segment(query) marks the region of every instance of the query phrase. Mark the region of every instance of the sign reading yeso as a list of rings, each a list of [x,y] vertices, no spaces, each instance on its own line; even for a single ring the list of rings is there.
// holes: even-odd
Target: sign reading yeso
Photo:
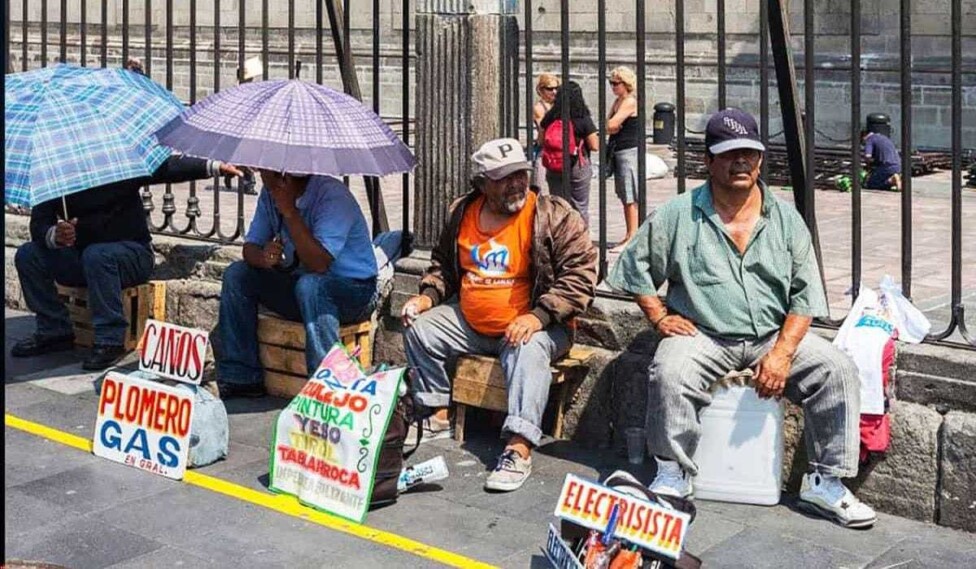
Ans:
[[[170,323],[147,319],[140,349],[139,369],[160,376],[183,382],[199,385],[202,379],[208,343],[208,335],[206,331],[178,326]]]
[[[183,477],[188,460],[189,442],[193,408],[193,395],[182,389],[111,372],[103,380],[98,409],[93,448],[94,455],[170,478],[179,479]]]

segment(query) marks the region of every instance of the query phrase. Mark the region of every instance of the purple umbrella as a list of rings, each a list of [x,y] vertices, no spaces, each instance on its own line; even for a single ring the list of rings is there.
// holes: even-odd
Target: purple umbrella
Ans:
[[[202,100],[160,129],[156,134],[161,143],[190,155],[216,159],[233,164],[297,174],[358,175],[379,176],[409,171],[417,164],[410,150],[376,114],[352,97],[323,86],[295,79],[248,83],[216,93]]]

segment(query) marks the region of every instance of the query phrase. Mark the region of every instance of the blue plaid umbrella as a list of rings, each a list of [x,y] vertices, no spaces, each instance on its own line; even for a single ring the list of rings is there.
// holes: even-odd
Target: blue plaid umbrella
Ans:
[[[160,142],[188,154],[215,159],[235,164],[297,174],[361,175],[381,176],[411,170],[417,162],[408,148],[376,114],[352,97],[324,86],[295,79],[247,83],[212,95],[199,102],[157,132]]]
[[[122,180],[151,175],[172,152],[161,145],[151,134],[183,110],[181,102],[162,87],[144,76],[121,69],[84,68],[67,65],[59,65],[23,73],[5,75],[5,203],[27,207],[87,189]]]

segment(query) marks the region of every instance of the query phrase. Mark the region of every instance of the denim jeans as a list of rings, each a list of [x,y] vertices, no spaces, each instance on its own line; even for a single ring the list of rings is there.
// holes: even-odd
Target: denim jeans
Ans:
[[[443,304],[419,316],[405,332],[406,355],[409,365],[417,370],[416,383],[413,387],[416,402],[425,408],[446,407],[450,402],[451,380],[446,367],[448,362],[463,354],[491,355],[499,357],[506,383],[508,396],[508,414],[502,428],[503,437],[514,434],[522,436],[533,445],[539,445],[542,436],[541,425],[552,379],[550,364],[568,351],[571,343],[568,329],[561,324],[554,324],[532,335],[526,344],[511,347],[504,338],[485,336],[473,330],[465,320],[458,304]]]
[[[89,307],[91,311],[95,345],[123,346],[127,324],[123,310],[122,289],[146,283],[150,278],[154,264],[154,254],[147,244],[129,241],[91,244],[81,252],[74,248],[50,249],[43,244],[28,242],[17,249],[15,263],[24,297],[29,309],[36,314],[36,333],[42,337],[54,337],[72,334],[72,326],[68,311],[57,295],[55,282],[66,286],[87,287]]]
[[[360,322],[369,319],[377,300],[376,279],[350,279],[328,273],[285,273],[274,270],[254,268],[241,260],[230,265],[224,273],[219,312],[220,347],[217,364],[217,374],[221,382],[237,384],[256,384],[263,380],[263,370],[258,353],[257,323],[258,305],[263,305],[289,320],[304,323],[306,334],[306,358],[308,374],[312,374],[333,345],[339,341],[339,324]]]
[[[710,336],[700,331],[695,336],[670,336],[660,341],[649,369],[649,384],[646,423],[648,449],[651,454],[678,462],[686,472],[696,476],[698,469],[692,459],[701,437],[700,411],[712,401],[708,388],[729,371],[751,368],[773,347],[778,334],[755,340],[729,340]],[[852,359],[828,341],[810,332],[803,338],[797,349],[783,395],[804,409],[804,437],[810,466],[822,473],[840,477],[854,477],[858,471],[860,388],[859,373]]]

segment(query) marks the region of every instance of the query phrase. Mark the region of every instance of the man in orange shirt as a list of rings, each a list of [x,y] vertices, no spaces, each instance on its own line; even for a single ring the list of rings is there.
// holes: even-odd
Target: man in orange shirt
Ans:
[[[568,203],[559,197],[539,195],[528,187],[532,166],[516,139],[499,139],[486,142],[472,157],[474,167],[473,190],[452,204],[448,223],[432,253],[432,263],[420,284],[420,294],[411,298],[403,307],[407,360],[416,371],[415,400],[429,415],[424,423],[425,437],[437,437],[451,434],[446,408],[450,401],[451,379],[445,367],[461,353],[499,356],[508,388],[508,415],[501,431],[508,442],[485,486],[486,490],[511,491],[520,487],[531,472],[531,449],[539,444],[542,435],[540,427],[551,381],[550,362],[566,353],[572,342],[572,320],[589,307],[595,294],[597,254],[581,215]]]

